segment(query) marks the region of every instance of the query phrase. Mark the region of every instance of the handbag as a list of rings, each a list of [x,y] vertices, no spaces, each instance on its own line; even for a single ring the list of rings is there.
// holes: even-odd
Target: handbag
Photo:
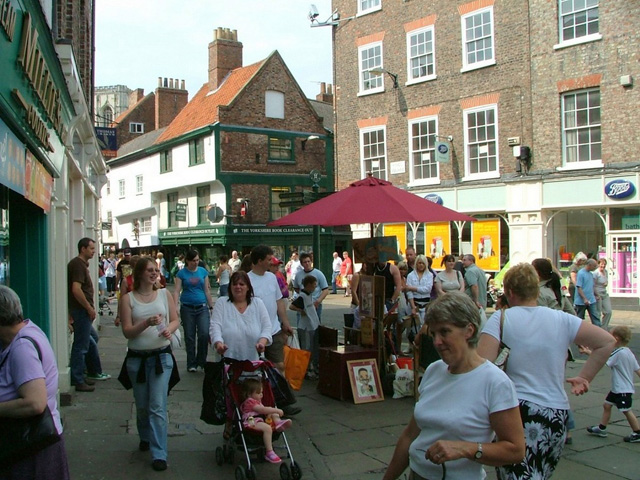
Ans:
[[[506,371],[508,359],[510,353],[510,349],[503,341],[503,333],[504,323],[506,315],[505,310],[507,309],[501,309],[500,320],[500,328],[499,332],[500,342],[499,347],[498,354],[494,362],[495,365],[502,370]]]
[[[227,410],[224,389],[224,361],[217,362],[207,362],[204,371],[205,374],[202,389],[203,401],[201,411],[200,419],[210,425],[224,425],[227,417]]]
[[[284,346],[285,377],[288,381],[292,389],[296,390],[300,390],[302,386],[311,356],[311,352],[301,349],[298,338],[297,331],[296,329],[293,335],[288,338],[288,345]]]
[[[56,443],[60,440],[50,409],[47,405],[41,414],[26,418],[0,418],[0,459],[0,469],[3,469],[40,451],[47,447]],[[38,354],[38,357],[42,363],[42,352],[33,338],[24,336],[23,338],[29,340],[34,346]],[[2,366],[8,357],[4,359]]]

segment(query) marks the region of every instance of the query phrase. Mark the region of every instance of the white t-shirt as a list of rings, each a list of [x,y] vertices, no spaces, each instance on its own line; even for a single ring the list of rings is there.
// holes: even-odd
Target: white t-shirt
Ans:
[[[519,399],[529,401],[546,407],[558,409],[570,409],[569,402],[564,388],[565,380],[565,363],[569,346],[574,341],[582,322],[580,318],[563,312],[545,307],[513,307],[506,310],[503,331],[503,342],[511,349],[508,361],[506,372],[515,385]],[[488,334],[499,340],[500,312],[496,312],[489,318],[481,334]]]
[[[210,336],[213,346],[217,342],[222,342],[229,347],[224,356],[235,359],[256,361],[260,359],[255,346],[260,338],[267,338],[270,345],[271,341],[271,322],[264,304],[261,299],[254,297],[244,313],[240,313],[233,303],[227,298],[221,298],[215,303],[210,324]]]
[[[281,331],[281,326],[277,314],[277,302],[283,297],[276,276],[272,273],[267,271],[263,275],[259,275],[251,271],[248,273],[255,297],[260,298],[263,302],[267,310],[270,319],[272,323],[272,336]]]
[[[611,391],[614,393],[634,393],[635,391],[633,380],[634,380],[634,374],[640,367],[632,351],[626,347],[621,347],[613,351],[606,363],[612,370],[612,384]]]
[[[518,398],[513,384],[505,374],[490,362],[486,361],[471,371],[463,374],[449,374],[447,364],[440,360],[431,364],[427,369],[419,387],[420,397],[414,409],[414,418],[421,432],[410,446],[409,452],[411,469],[425,478],[438,479],[442,477],[442,467],[425,459],[425,451],[438,439],[487,443],[492,441],[493,433],[489,418],[490,414],[510,409],[518,406]],[[481,479],[485,477],[484,466],[467,458],[447,462],[447,480],[462,480]]]

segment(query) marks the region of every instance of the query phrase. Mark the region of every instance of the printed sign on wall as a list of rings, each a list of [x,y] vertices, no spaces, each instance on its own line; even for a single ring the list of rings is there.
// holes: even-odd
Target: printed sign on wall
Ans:
[[[425,254],[430,256],[434,259],[433,266],[434,269],[441,269],[440,263],[443,256],[451,253],[450,226],[450,222],[427,223],[425,226]]]
[[[488,220],[479,220],[472,223],[472,245],[473,249],[471,253],[475,256],[477,266],[486,271],[500,271],[500,219],[490,219]]]

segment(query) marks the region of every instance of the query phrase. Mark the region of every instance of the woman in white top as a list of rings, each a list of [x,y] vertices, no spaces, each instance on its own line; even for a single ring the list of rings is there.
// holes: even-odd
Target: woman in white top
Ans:
[[[441,263],[441,266],[445,266],[445,270],[438,272],[435,279],[435,287],[439,296],[450,291],[457,291],[464,292],[465,288],[464,277],[459,271],[454,269],[456,260],[454,256],[449,254],[444,256]]]
[[[494,365],[478,355],[476,351],[480,322],[480,311],[466,294],[459,292],[452,292],[440,296],[431,303],[427,321],[435,346],[442,358],[428,366],[419,388],[420,398],[416,404],[412,418],[400,436],[391,461],[383,478],[387,480],[397,479],[408,465],[411,469],[413,478],[459,480],[480,480],[486,476],[482,465],[501,465],[520,461],[524,455],[524,436],[518,409],[518,402],[514,386],[507,376]]]
[[[174,301],[166,289],[156,290],[154,286],[160,273],[155,261],[149,257],[141,257],[133,268],[133,290],[120,298],[121,307],[120,311],[123,333],[128,340],[128,349],[126,363],[127,372],[132,383],[137,413],[137,426],[140,439],[139,448],[142,452],[151,450],[152,460],[152,468],[157,471],[167,470],[167,431],[168,427],[167,400],[171,375],[174,365],[170,344],[171,335],[179,328],[179,321]]]
[[[230,276],[232,272],[232,269],[228,263],[228,258],[225,254],[220,257],[220,263],[218,268],[216,272],[216,278],[219,285],[219,297],[226,297],[228,294]]]
[[[565,362],[569,345],[575,343],[592,348],[593,352],[576,377],[566,379],[575,395],[581,395],[588,391],[590,382],[602,367],[613,349],[615,341],[612,336],[602,329],[564,312],[537,305],[538,289],[538,276],[534,267],[525,262],[509,268],[503,282],[505,294],[511,308],[504,310],[502,341],[511,348],[506,373],[514,383],[517,391],[525,433],[526,451],[525,459],[519,464],[499,467],[498,478],[521,479],[543,479],[550,478],[560,458],[565,440],[569,402],[564,389],[565,377]],[[480,337],[478,353],[493,362],[498,355],[500,340],[500,312],[496,312],[487,322]]]
[[[260,298],[254,297],[253,289],[248,274],[240,270],[232,274],[230,281],[231,287],[227,298],[221,298],[215,304],[210,324],[210,337],[217,353],[238,360],[258,360],[260,355],[264,352],[266,346],[271,344],[272,339],[271,330],[271,322],[266,307]]]
[[[433,286],[433,276],[428,269],[428,261],[424,255],[418,255],[416,258],[413,271],[408,274],[405,290],[412,310],[412,315],[418,315],[419,311],[420,324],[424,322],[424,312],[430,300],[431,291]]]
[[[593,272],[594,278],[594,292],[597,298],[598,308],[601,315],[601,327],[607,330],[612,316],[612,305],[607,291],[608,281],[608,272],[606,268],[607,263],[606,259],[602,258],[598,261],[598,269]]]

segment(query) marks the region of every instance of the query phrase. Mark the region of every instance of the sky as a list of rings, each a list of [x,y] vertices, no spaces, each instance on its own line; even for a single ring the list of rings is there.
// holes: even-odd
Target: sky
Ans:
[[[319,20],[329,19],[331,12],[331,0],[96,0],[96,27],[95,86],[124,85],[132,89],[143,88],[146,94],[153,92],[158,84],[158,77],[184,79],[190,100],[208,79],[208,45],[213,39],[213,32],[218,26],[238,30],[238,40],[243,44],[243,64],[248,65],[265,58],[274,50],[278,51],[307,97],[314,98],[320,92],[320,82],[332,83],[331,27],[310,28],[308,17],[311,1],[315,4],[320,14]]]

